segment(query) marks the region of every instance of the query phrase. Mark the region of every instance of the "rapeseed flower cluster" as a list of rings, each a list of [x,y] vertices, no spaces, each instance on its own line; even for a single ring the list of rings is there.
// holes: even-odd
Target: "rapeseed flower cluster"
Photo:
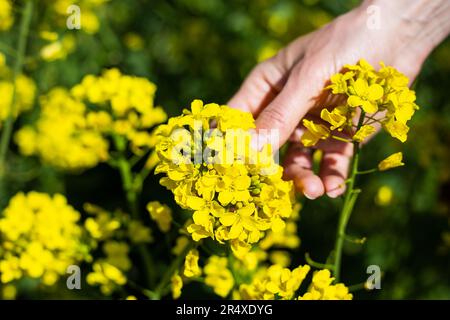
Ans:
[[[72,170],[80,170],[93,167],[110,159],[109,148],[111,138],[118,136],[124,138],[134,154],[141,156],[147,153],[156,143],[155,137],[150,131],[155,125],[165,121],[166,115],[162,108],[153,105],[156,86],[147,79],[123,75],[116,69],[107,70],[99,77],[90,75],[86,76],[81,83],[73,87],[70,91],[60,88],[53,89],[49,94],[41,98],[41,115],[34,126],[26,126],[17,132],[15,138],[21,152],[26,155],[38,155],[44,162],[63,169]],[[156,155],[149,155],[147,166],[153,166]]]
[[[0,283],[8,283],[26,277],[36,278],[46,285],[52,285],[62,276],[66,274],[66,270],[69,265],[75,264],[88,258],[88,248],[82,241],[82,228],[77,224],[81,214],[68,204],[66,198],[59,194],[52,196],[44,193],[30,192],[26,194],[20,192],[14,196],[4,210],[0,222]]]
[[[334,279],[331,275],[331,273],[328,269],[325,269],[314,272],[311,283],[306,293],[302,296],[298,297],[299,300],[351,300],[353,296],[345,285],[341,283],[333,284]]]
[[[150,215],[151,219],[155,221],[156,222],[159,229],[163,232],[167,232],[169,231],[171,227],[172,217],[172,212],[171,208],[157,201],[152,201],[147,204],[147,209]]]
[[[254,277],[250,284],[243,284],[239,286],[239,291],[235,296],[244,299],[272,300],[275,299],[294,299],[302,283],[310,270],[310,265],[300,266],[292,270],[283,267],[279,265],[272,265],[265,269],[261,269]],[[354,297],[349,292],[347,287],[343,283],[332,284],[334,279],[328,269],[325,269],[314,272],[310,286],[304,294],[298,297],[299,300],[350,300]]]
[[[163,173],[160,183],[173,192],[176,201],[182,208],[194,211],[191,224],[186,227],[195,242],[205,238],[211,238],[221,243],[230,242],[234,255],[242,257],[250,250],[251,245],[259,241],[267,230],[278,232],[285,228],[285,220],[292,215],[292,182],[282,181],[282,168],[275,163],[272,157],[263,151],[255,151],[250,147],[251,133],[247,130],[255,128],[254,120],[250,113],[243,112],[226,106],[212,103],[204,105],[201,100],[194,100],[191,105],[191,110],[184,109],[183,115],[169,119],[168,124],[159,126],[156,131],[159,141],[156,148],[160,161],[154,173]]]
[[[404,143],[407,139],[407,134],[409,130],[407,123],[418,108],[415,102],[416,98],[415,92],[408,88],[409,79],[393,67],[386,66],[381,62],[381,68],[377,71],[366,61],[362,59],[355,65],[344,65],[344,72],[333,75],[330,80],[331,84],[325,88],[331,90],[332,94],[342,97],[345,103],[333,108],[324,108],[320,115],[322,122],[320,123],[304,119],[303,124],[307,130],[301,138],[303,145],[307,147],[313,146],[320,140],[344,136],[352,138],[348,141],[362,142],[369,136],[376,131],[375,124],[379,124],[393,137]],[[365,116],[364,120],[358,127],[354,123],[354,118],[359,112],[364,112]]]
[[[53,20],[51,23],[56,27],[66,27],[66,22],[68,18],[68,10],[71,5],[77,5],[80,9],[81,14],[80,17],[80,30],[88,34],[94,34],[98,32],[100,27],[100,19],[97,13],[101,6],[108,2],[110,0],[46,0],[48,8],[50,12],[49,15]],[[69,13],[76,13],[74,11]]]
[[[91,216],[85,220],[84,226],[87,231],[91,241],[90,245],[93,250],[100,249],[99,257],[93,262],[92,271],[87,275],[86,280],[89,285],[100,287],[100,291],[105,295],[109,295],[115,290],[127,283],[127,278],[126,274],[132,267],[132,263],[129,256],[130,250],[130,244],[135,245],[152,242],[153,240],[151,230],[145,226],[138,220],[132,219],[125,213],[118,211],[112,213],[102,208],[88,203],[84,205],[84,210]]]
[[[51,31],[42,31],[39,35],[41,39],[47,42],[40,50],[40,55],[42,59],[49,62],[61,59],[65,59],[68,55],[74,51],[76,46],[76,38],[72,34],[58,35],[58,33]]]
[[[272,265],[266,269],[259,270],[257,274],[255,274],[251,283],[239,285],[239,295],[241,299],[249,300],[250,299],[266,300],[283,299],[292,299],[311,268],[307,265],[298,267],[292,270],[290,270],[279,265]]]
[[[56,167],[71,170],[76,170],[93,167],[99,163],[108,160],[109,156],[108,151],[109,145],[108,141],[103,138],[102,133],[97,126],[91,125],[86,117],[88,110],[87,106],[81,102],[73,98],[67,90],[60,88],[56,88],[51,91],[40,99],[41,110],[39,118],[34,126],[25,126],[18,131],[15,136],[15,140],[19,147],[21,153],[28,156],[35,155],[39,156],[43,162],[50,164]]]
[[[235,283],[233,275],[231,271],[227,268],[228,262],[228,257],[211,256],[208,261],[204,268],[205,278],[205,284],[210,287],[212,287],[214,292],[219,296],[223,298],[227,297],[233,288]]]
[[[12,79],[12,72],[6,64],[6,58],[0,51],[0,95],[3,99],[0,99],[0,125],[10,114],[12,109],[12,116],[16,117],[21,113],[27,110],[30,110],[34,102],[36,90],[36,86],[33,80],[23,74],[16,77],[15,82]],[[0,2],[0,13],[1,11],[1,0]]]

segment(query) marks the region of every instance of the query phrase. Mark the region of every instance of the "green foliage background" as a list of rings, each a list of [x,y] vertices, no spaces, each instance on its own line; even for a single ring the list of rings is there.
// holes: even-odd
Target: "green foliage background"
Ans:
[[[77,49],[65,59],[49,63],[38,61],[39,38],[32,32],[25,71],[35,79],[41,94],[56,86],[73,86],[86,74],[98,74],[103,68],[117,66],[124,73],[147,77],[158,85],[156,100],[171,115],[176,115],[196,97],[209,102],[225,103],[231,97],[252,67],[267,53],[282,47],[300,35],[310,32],[357,5],[359,1],[295,0],[132,0],[128,1],[112,0],[98,10],[102,26],[96,35],[87,35],[81,31],[62,29],[56,32],[74,34],[77,39]],[[372,264],[379,265],[383,273],[381,290],[356,292],[356,298],[382,299],[395,299],[450,298],[450,229],[450,101],[448,97],[450,62],[450,43],[448,39],[440,45],[426,62],[416,86],[420,110],[413,119],[408,143],[401,145],[381,134],[363,149],[362,164],[369,168],[394,151],[403,150],[406,166],[381,174],[370,175],[360,179],[363,192],[359,199],[348,230],[351,235],[368,238],[364,245],[346,244],[343,266],[343,282],[350,285],[363,282],[367,278],[366,267]],[[65,175],[40,164],[37,160],[11,156],[8,186],[1,196],[3,202],[19,190],[34,190],[65,193],[72,205],[78,208],[86,201],[100,204],[111,209],[123,204],[119,175],[104,164],[82,174]],[[323,198],[313,202],[305,200],[299,227],[302,244],[293,261],[295,265],[304,263],[304,253],[309,252],[314,260],[325,261],[334,243],[335,231],[341,199],[331,200]],[[173,204],[171,196],[158,185],[157,178],[152,177],[146,186],[142,204],[154,199]],[[392,187],[393,199],[389,206],[378,206],[373,199],[382,185]],[[132,51],[124,45],[124,37],[131,32],[140,35],[144,41],[144,48]],[[18,27],[17,22],[10,33],[0,35],[2,44],[14,46]],[[43,4],[33,16],[33,25],[39,25],[47,8]],[[16,127],[33,120],[37,112],[30,112],[17,122]],[[162,261],[170,261],[163,243],[160,252]],[[192,296],[206,297],[207,293],[192,290]]]

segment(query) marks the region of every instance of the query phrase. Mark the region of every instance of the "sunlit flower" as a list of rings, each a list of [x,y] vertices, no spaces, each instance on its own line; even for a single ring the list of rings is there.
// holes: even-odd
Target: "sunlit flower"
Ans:
[[[251,114],[213,103],[204,105],[201,100],[194,100],[191,105],[191,110],[184,110],[182,116],[169,119],[168,124],[159,126],[156,132],[159,139],[156,149],[160,160],[155,172],[166,174],[159,182],[174,193],[175,200],[182,208],[193,210],[192,223],[186,227],[195,242],[205,238],[212,238],[222,243],[229,242],[234,254],[243,257],[250,249],[252,244],[258,242],[266,230],[280,230],[285,227],[284,220],[292,214],[292,182],[282,181],[282,168],[275,164],[272,156],[268,156],[269,146],[258,153],[250,147],[251,135],[247,130],[256,127]],[[242,143],[229,147],[228,141],[240,138]],[[195,143],[198,137],[205,139],[202,144]]]
[[[18,193],[11,199],[0,220],[0,282],[5,283],[24,277],[39,278],[46,285],[53,285],[61,276],[65,275],[68,266],[84,260],[87,256],[87,247],[82,241],[82,229],[77,223],[81,215],[74,208],[67,204],[65,197],[58,194],[51,196],[47,194],[35,192],[29,192],[28,194]]]
[[[381,161],[378,165],[378,169],[381,171],[389,170],[389,169],[401,166],[405,165],[404,164],[402,161],[403,156],[402,153],[403,152],[398,152],[389,156],[385,159]]]

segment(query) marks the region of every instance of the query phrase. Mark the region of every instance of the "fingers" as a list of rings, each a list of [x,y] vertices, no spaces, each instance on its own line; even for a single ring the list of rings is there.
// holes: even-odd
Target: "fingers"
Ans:
[[[255,67],[246,79],[238,91],[231,99],[228,103],[229,106],[245,111],[250,112],[256,116],[259,112],[263,108],[272,101],[281,90],[284,84],[287,74],[287,70],[280,66],[275,59],[271,59],[262,63]]]
[[[336,152],[325,152],[321,162],[320,177],[324,186],[325,192],[330,198],[335,198],[341,195],[345,192],[345,181],[347,176],[350,159],[348,155]]]
[[[314,199],[323,195],[325,189],[321,179],[313,173],[312,167],[313,169],[312,154],[299,143],[295,143],[290,146],[287,153],[284,165],[285,169],[284,174],[285,178],[289,180],[293,180],[297,191],[303,193],[308,199]]]
[[[302,58],[307,44],[312,34],[299,38],[283,49],[274,57],[263,62],[256,66],[248,76],[236,94],[229,100],[228,105],[234,108],[250,112],[256,117],[268,104],[270,104],[283,88],[291,70]]]
[[[303,192],[309,199],[314,199],[326,193],[330,198],[335,198],[343,194],[346,188],[345,180],[347,180],[348,170],[353,152],[353,144],[333,139],[322,140],[317,143],[316,148],[322,150],[323,154],[321,162],[319,176],[316,176],[312,171],[312,158],[311,153],[308,149],[301,146],[300,138],[304,130],[300,125],[294,132],[290,139],[293,144],[288,150],[285,163],[285,177],[295,182],[296,188],[299,192]],[[322,183],[321,189],[318,179]],[[343,138],[346,135],[341,134]]]

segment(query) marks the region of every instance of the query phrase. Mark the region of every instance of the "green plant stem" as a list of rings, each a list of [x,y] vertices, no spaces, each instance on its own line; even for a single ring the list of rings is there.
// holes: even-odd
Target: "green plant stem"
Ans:
[[[352,142],[351,140],[337,136],[336,135],[332,135],[331,137],[336,140],[348,143]]]
[[[25,1],[25,7],[21,19],[17,50],[17,54],[13,70],[13,76],[12,80],[13,86],[13,90],[10,108],[9,109],[9,113],[5,121],[0,140],[0,184],[3,185],[3,181],[6,161],[6,157],[8,150],[12,133],[14,121],[14,117],[16,105],[17,94],[16,79],[22,72],[24,59],[25,57],[27,40],[29,31],[33,8],[34,0]]]
[[[354,150],[350,170],[350,178],[349,176],[347,187],[344,198],[344,203],[341,211],[337,228],[334,252],[334,265],[333,270],[336,283],[340,281],[340,276],[343,246],[346,235],[346,228],[353,210],[354,205],[358,196],[359,192],[354,189],[356,176],[358,172],[358,166],[360,151],[360,146],[358,142],[354,142]],[[366,113],[362,112],[359,119],[357,130],[362,126],[364,119]]]
[[[164,295],[166,287],[167,287],[172,277],[177,270],[180,269],[181,265],[189,251],[196,245],[191,241],[177,257],[173,261],[170,265],[167,270],[164,274],[155,290],[154,289],[155,295],[155,299],[159,299]]]
[[[328,269],[333,270],[334,266],[329,264],[319,263],[315,261],[311,258],[309,253],[305,253],[305,259],[308,265],[309,265],[316,268],[321,269]]]
[[[135,180],[132,172],[130,163],[127,160],[125,156],[125,142],[122,137],[115,135],[114,134],[113,139],[115,146],[119,152],[116,164],[119,170],[122,182],[124,192],[125,192],[127,203],[131,212],[132,217],[137,220],[140,219],[138,203],[138,195],[141,191],[141,188],[136,188]],[[139,244],[138,249],[145,269],[147,284],[150,288],[153,287],[155,279],[154,267],[155,267],[154,261],[145,244]]]
[[[361,171],[357,171],[357,173],[355,174],[359,175],[363,175],[372,173],[378,171],[378,168],[374,168],[370,169]]]

